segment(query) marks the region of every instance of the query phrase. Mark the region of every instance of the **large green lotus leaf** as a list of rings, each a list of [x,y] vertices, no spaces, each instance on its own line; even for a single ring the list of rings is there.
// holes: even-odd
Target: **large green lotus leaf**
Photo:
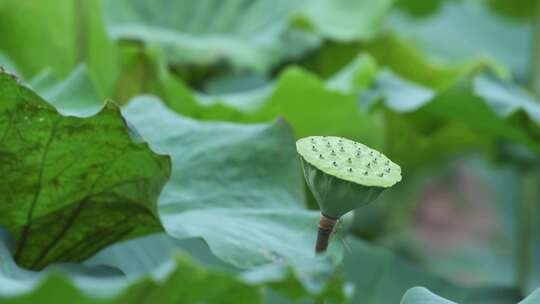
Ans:
[[[101,97],[109,95],[117,76],[116,53],[115,46],[108,41],[102,18],[102,8],[101,1],[87,1],[53,0],[45,2],[38,0],[21,1],[15,0],[5,0],[0,9],[0,49],[16,63],[24,78],[29,79],[49,67],[55,77],[62,78],[67,77],[79,63],[86,62],[93,80],[98,85]]]
[[[117,267],[132,280],[138,279],[149,274],[159,275],[173,262],[175,253],[179,250],[186,252],[211,269],[225,271],[237,274],[241,280],[253,286],[261,286],[286,299],[298,299],[315,298],[324,299],[330,303],[343,303],[348,296],[347,289],[335,268],[327,257],[306,260],[302,263],[293,265],[280,263],[265,265],[244,271],[225,263],[214,256],[210,251],[207,245],[200,239],[175,239],[162,233],[116,244],[107,248],[84,263],[91,266],[105,265]]]
[[[118,108],[108,103],[97,115],[88,118],[66,117],[58,113],[56,109],[10,75],[2,73],[0,77],[0,156],[2,160],[0,167],[4,181],[1,186],[0,224],[7,228],[16,238],[17,244],[14,253],[17,262],[26,267],[39,269],[54,261],[81,261],[106,246],[119,240],[161,230],[156,208],[157,198],[169,175],[170,165],[168,157],[157,155],[143,142],[134,142]]]
[[[460,303],[484,303],[501,304],[517,302],[518,292],[512,289],[495,287],[491,288],[469,288],[452,283],[423,270],[417,266],[406,263],[387,250],[373,247],[354,238],[349,238],[347,241],[351,250],[345,257],[343,266],[346,279],[353,284],[356,290],[351,303],[381,304],[392,303],[398,303],[402,296],[408,289],[418,285],[425,286],[443,296],[455,299]]]
[[[18,267],[13,261],[9,251],[7,235],[0,230],[1,237],[0,244],[0,302],[5,303],[103,303],[180,303],[238,303],[262,303],[262,297],[259,286],[249,283],[233,274],[204,268],[183,254],[176,253],[154,272],[133,278],[127,278],[113,269],[102,266],[88,266],[80,264],[52,264],[40,272],[29,271]],[[125,258],[130,259],[131,252],[123,252]]]
[[[149,141],[156,150],[171,155],[173,162],[173,174],[159,201],[159,213],[167,233],[177,238],[203,237],[214,254],[225,261],[242,268],[278,261],[297,261],[313,257],[315,233],[319,216],[317,212],[303,209],[303,188],[294,141],[290,128],[282,119],[270,124],[244,125],[221,122],[202,122],[182,117],[168,109],[155,98],[141,97],[133,101],[125,108],[124,113],[129,121],[134,124],[141,135]]]
[[[298,31],[288,31],[287,23],[293,13],[311,0],[293,1],[280,0],[276,1],[260,0],[246,1],[242,0],[232,1],[209,0],[197,1],[184,0],[171,2],[166,0],[152,1],[105,1],[105,8],[107,25],[110,36],[116,39],[141,41],[151,45],[158,45],[162,48],[169,63],[182,64],[213,65],[225,60],[235,66],[260,71],[264,71],[285,58],[295,57],[318,45],[319,41],[316,36]]]
[[[448,62],[462,62],[481,57],[486,57],[494,59],[507,65],[519,79],[526,80],[529,70],[529,61],[531,57],[532,45],[532,29],[531,22],[509,19],[495,14],[487,8],[479,1],[446,1],[439,12],[426,18],[418,19],[404,14],[396,13],[390,18],[390,26],[402,36],[414,41],[415,45],[437,60]]]

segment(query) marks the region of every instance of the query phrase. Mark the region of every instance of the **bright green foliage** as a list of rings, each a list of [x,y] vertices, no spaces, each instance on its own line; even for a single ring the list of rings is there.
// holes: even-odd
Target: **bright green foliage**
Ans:
[[[101,17],[102,13],[101,1],[74,1],[68,0],[30,1],[7,0],[0,3],[0,49],[13,60],[24,77],[30,78],[45,70],[49,70],[56,77],[62,78],[68,76],[79,63],[86,61],[92,80],[98,85],[100,96],[108,95],[117,77],[116,50],[106,37],[105,28]]]
[[[399,166],[392,162],[381,153],[362,144],[344,138],[329,136],[311,136],[297,140],[296,147],[301,157],[304,176],[321,209],[322,214],[335,218],[339,218],[346,213],[371,202],[386,188],[390,187],[401,180],[401,170]]]
[[[27,267],[39,269],[54,261],[81,261],[102,248],[114,242],[161,229],[157,216],[156,199],[169,175],[169,161],[167,157],[154,154],[144,143],[134,142],[116,106],[108,103],[99,114],[90,118],[79,118],[62,116],[50,105],[10,75],[2,73],[0,77],[0,157],[0,172],[4,179],[0,191],[5,194],[0,210],[0,223],[16,236],[17,244],[14,254],[17,262]]]

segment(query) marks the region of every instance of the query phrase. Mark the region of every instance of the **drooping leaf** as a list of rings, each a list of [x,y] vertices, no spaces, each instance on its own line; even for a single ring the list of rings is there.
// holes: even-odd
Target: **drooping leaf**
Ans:
[[[303,210],[303,192],[298,160],[295,151],[294,139],[287,124],[282,119],[270,124],[245,125],[217,122],[200,122],[177,115],[153,98],[142,97],[131,102],[124,111],[127,118],[157,151],[170,154],[173,160],[173,174],[159,201],[161,219],[168,234],[178,238],[203,237],[216,256],[238,267],[250,267],[272,262],[301,260],[312,257],[318,212]]]
[[[14,254],[16,261],[26,267],[39,269],[55,261],[81,261],[105,246],[120,240],[160,230],[156,207],[157,198],[169,174],[169,159],[152,152],[145,143],[134,141],[117,107],[108,103],[97,115],[87,118],[66,117],[28,88],[6,73],[0,73],[0,155],[2,159],[0,170],[4,178],[1,187],[0,223],[15,236],[17,243]]]

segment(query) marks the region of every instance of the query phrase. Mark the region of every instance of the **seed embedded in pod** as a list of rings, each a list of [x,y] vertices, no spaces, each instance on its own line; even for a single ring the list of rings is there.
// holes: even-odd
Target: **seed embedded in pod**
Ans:
[[[302,168],[306,181],[316,200],[321,210],[321,218],[318,231],[316,247],[316,252],[320,253],[326,250],[333,226],[340,217],[349,212],[372,202],[385,190],[401,180],[401,168],[381,153],[364,145],[345,138],[331,136],[325,137],[311,136],[307,138],[299,139],[296,144],[302,163]],[[319,152],[313,152],[314,146]]]

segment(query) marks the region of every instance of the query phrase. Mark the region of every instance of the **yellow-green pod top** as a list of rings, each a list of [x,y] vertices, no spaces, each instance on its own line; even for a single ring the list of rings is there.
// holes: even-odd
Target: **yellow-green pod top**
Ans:
[[[301,158],[304,175],[308,185],[319,205],[322,213],[327,217],[338,218],[346,213],[369,203],[376,199],[382,191],[392,186],[401,180],[401,168],[381,153],[362,144],[344,138],[329,136],[313,136],[300,139],[296,142],[297,150]]]

